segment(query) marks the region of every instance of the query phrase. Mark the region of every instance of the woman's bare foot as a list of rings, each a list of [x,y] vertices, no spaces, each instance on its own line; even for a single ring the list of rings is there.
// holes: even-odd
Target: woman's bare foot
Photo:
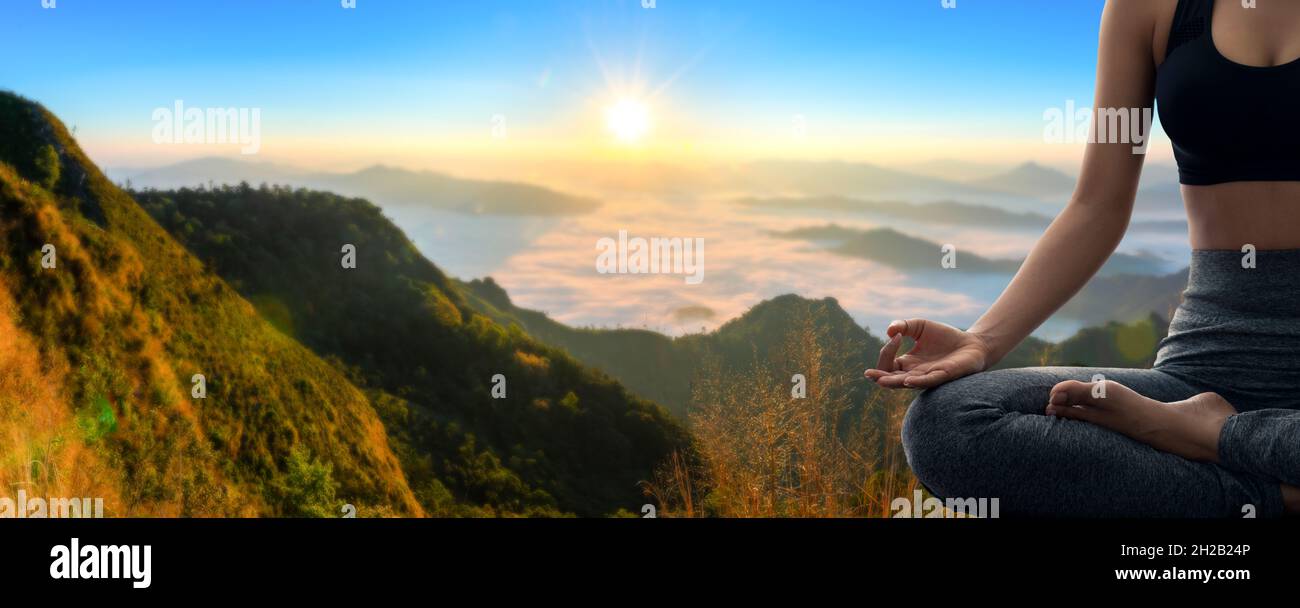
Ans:
[[[1202,393],[1182,401],[1166,403],[1147,398],[1114,381],[1087,382],[1064,381],[1051,388],[1046,415],[1089,422],[1118,432],[1163,451],[1196,461],[1217,462],[1219,436],[1226,419],[1237,412],[1226,400],[1214,393]]]

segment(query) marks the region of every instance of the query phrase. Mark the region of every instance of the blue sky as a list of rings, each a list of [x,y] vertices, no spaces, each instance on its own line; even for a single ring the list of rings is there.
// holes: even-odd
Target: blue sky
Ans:
[[[155,164],[176,155],[206,155],[215,152],[151,146],[151,111],[180,99],[192,106],[261,107],[266,157],[303,164],[404,159],[410,164],[451,155],[586,155],[603,139],[600,106],[623,96],[647,101],[656,127],[644,145],[650,154],[702,149],[719,156],[773,153],[875,159],[896,147],[903,157],[959,139],[956,156],[985,142],[1001,156],[1034,156],[1041,140],[1043,110],[1073,99],[1085,105],[1091,101],[1101,0],[958,0],[955,9],[943,9],[940,0],[777,1],[745,0],[659,0],[648,10],[638,0],[478,1],[357,0],[357,9],[343,9],[338,0],[57,0],[56,9],[43,9],[40,0],[3,0],[0,7],[1,86],[42,102],[78,129],[83,142],[104,164]],[[498,114],[508,119],[513,145],[496,149],[485,134]],[[809,141],[790,147],[781,139],[796,114],[806,121]]]

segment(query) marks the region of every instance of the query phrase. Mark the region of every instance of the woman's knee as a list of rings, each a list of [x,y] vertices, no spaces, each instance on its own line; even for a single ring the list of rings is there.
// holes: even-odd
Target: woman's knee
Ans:
[[[964,415],[968,410],[986,405],[986,398],[981,398],[982,390],[977,386],[984,384],[975,378],[967,377],[922,391],[910,405],[903,422],[903,439],[905,444],[918,444],[944,441],[952,439],[951,435],[960,433],[965,426]]]
[[[986,384],[978,378],[965,378],[923,391],[911,404],[904,419],[902,430],[902,441],[909,465],[917,479],[937,495],[951,494],[968,474],[968,468],[974,464],[976,454],[971,453],[974,438],[981,433],[981,426],[996,419],[988,414],[992,411]]]

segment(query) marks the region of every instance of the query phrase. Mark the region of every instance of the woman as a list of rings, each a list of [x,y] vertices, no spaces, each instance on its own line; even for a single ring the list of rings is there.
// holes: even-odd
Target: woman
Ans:
[[[1035,368],[987,371],[1079,290],[1115,250],[1129,223],[1143,160],[1130,143],[1088,143],[1075,195],[1036,245],[1001,297],[966,332],[929,319],[892,322],[877,367],[865,373],[881,387],[925,389],[908,410],[902,438],[913,472],[935,495],[946,498],[999,498],[1002,514],[1077,516],[1267,517],[1300,510],[1300,271],[1300,2],[1262,2],[1250,9],[1237,0],[1108,0],[1102,19],[1095,108],[1150,108],[1156,100],[1162,124],[1174,144],[1193,249],[1189,284],[1152,369]],[[903,336],[916,340],[912,351],[897,357]]]

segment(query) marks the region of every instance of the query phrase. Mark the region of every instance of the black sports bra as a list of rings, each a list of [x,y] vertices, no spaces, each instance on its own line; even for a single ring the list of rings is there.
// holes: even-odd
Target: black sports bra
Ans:
[[[1161,124],[1172,141],[1182,185],[1207,185],[1241,181],[1300,181],[1300,59],[1273,67],[1247,66],[1228,59],[1217,48],[1212,37],[1213,0],[1180,0],[1175,13],[1166,58],[1157,71],[1156,100]]]

